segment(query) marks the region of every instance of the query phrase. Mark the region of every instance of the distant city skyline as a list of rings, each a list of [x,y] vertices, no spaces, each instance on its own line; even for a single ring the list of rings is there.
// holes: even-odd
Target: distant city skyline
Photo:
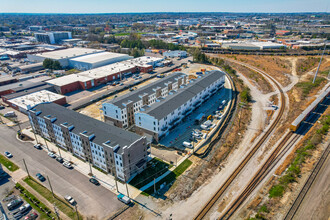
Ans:
[[[234,1],[214,0],[206,0],[202,1],[192,0],[169,0],[165,1],[147,0],[130,0],[120,1],[98,0],[94,1],[90,0],[59,0],[55,1],[43,0],[32,0],[28,1],[24,0],[0,0],[0,13],[118,13],[141,12],[246,12],[273,13],[312,12],[328,12],[329,1],[325,0],[279,0],[275,1],[259,0],[238,0]]]

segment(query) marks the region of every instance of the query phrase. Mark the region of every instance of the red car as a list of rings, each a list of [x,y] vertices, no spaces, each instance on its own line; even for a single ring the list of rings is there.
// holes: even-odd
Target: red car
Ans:
[[[26,220],[35,220],[38,216],[38,214],[34,212],[31,213],[24,218]]]

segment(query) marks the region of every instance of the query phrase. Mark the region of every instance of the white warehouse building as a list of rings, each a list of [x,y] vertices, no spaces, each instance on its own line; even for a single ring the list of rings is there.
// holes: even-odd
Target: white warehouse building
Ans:
[[[103,52],[99,53],[91,54],[75,58],[69,60],[69,66],[81,70],[88,70],[107,65],[123,61],[130,59],[134,58],[133,57],[126,54],[115,53],[107,52]]]
[[[136,129],[136,134],[143,134],[148,137],[153,139],[153,141],[158,142],[161,137],[167,135],[172,128],[204,102],[219,89],[223,87],[225,80],[225,72],[214,70],[207,73],[203,76],[191,81],[188,85],[181,85],[177,91],[171,90],[167,97],[159,97],[153,105],[145,105],[141,107],[139,111],[134,114]]]
[[[187,57],[187,53],[186,51],[176,50],[174,51],[167,51],[163,53],[163,56],[167,58],[168,57],[172,58],[177,57]]]

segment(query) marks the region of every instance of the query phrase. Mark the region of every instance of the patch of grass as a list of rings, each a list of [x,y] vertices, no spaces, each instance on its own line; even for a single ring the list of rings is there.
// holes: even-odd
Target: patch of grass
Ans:
[[[177,167],[165,177],[163,179],[156,183],[156,190],[160,189],[160,186],[165,183],[168,184],[169,184],[175,181],[177,177],[178,177],[193,163],[188,159],[187,159],[184,161]],[[152,186],[145,190],[143,195],[149,195],[154,193],[154,186]]]
[[[58,209],[60,210],[69,217],[73,219],[76,218],[76,213],[73,207],[72,207],[67,203],[63,200],[59,198],[59,197],[55,195],[55,198],[54,198],[52,193],[45,187],[36,181],[35,179],[27,177],[27,178],[24,179],[24,183],[25,182],[36,191],[51,203],[55,203]],[[82,218],[82,217],[79,213],[80,217],[81,220]]]
[[[269,197],[271,198],[284,196],[283,195],[284,191],[284,189],[285,191],[284,186],[280,185],[275,185],[270,189],[269,193]]]
[[[187,159],[183,161],[178,167],[173,170],[174,174],[175,172],[176,177],[180,176],[192,163],[190,160]]]
[[[163,161],[157,158],[153,158],[152,160],[148,162],[147,167],[146,169],[132,179],[129,184],[137,188],[140,188],[152,181],[156,178],[162,175],[169,170],[171,166]]]
[[[317,77],[314,84],[312,81],[302,82],[297,83],[296,86],[302,89],[302,94],[304,99],[308,94],[309,94],[312,89],[318,87],[325,79],[321,77]]]
[[[269,196],[270,198],[277,197],[281,197],[289,184],[293,182],[296,182],[301,172],[301,165],[305,162],[306,158],[307,157],[311,155],[310,151],[314,149],[318,144],[322,142],[323,138],[322,134],[323,135],[324,135],[328,132],[330,123],[330,116],[328,115],[322,117],[321,120],[322,127],[316,131],[316,132],[307,142],[304,146],[296,150],[295,155],[296,153],[295,157],[286,171],[286,173],[281,177],[280,177],[278,181],[279,183],[271,188],[269,192]]]
[[[12,172],[13,172],[19,169],[19,167],[8,159],[3,155],[0,154],[0,163],[6,167],[6,168]]]
[[[259,210],[259,212],[262,212],[269,213],[269,211],[266,205],[262,205]]]
[[[56,217],[54,213],[51,213],[50,215],[51,217],[49,217],[46,213],[41,210],[41,208],[44,210],[50,210],[47,206],[42,203],[32,194],[23,187],[18,183],[16,185],[16,188],[21,189],[22,193],[21,191],[20,195],[23,199],[24,198],[25,201],[30,204],[33,209],[34,209],[40,214],[39,217],[41,220],[44,219],[52,219],[53,216],[54,218]],[[35,204],[36,202],[38,205],[38,206]],[[25,192],[26,196],[24,194]]]

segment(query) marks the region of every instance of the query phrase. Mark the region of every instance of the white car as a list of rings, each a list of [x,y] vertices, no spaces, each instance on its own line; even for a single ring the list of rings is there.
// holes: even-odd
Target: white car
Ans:
[[[64,166],[69,169],[72,169],[73,168],[70,162],[64,162],[63,165]]]
[[[52,158],[56,158],[56,156],[53,152],[49,152],[48,155],[48,156]]]
[[[183,146],[189,148],[193,148],[192,144],[190,142],[184,141],[183,144]]]
[[[76,204],[75,203],[75,201],[71,196],[67,195],[64,197],[66,201],[67,201],[72,205]]]

